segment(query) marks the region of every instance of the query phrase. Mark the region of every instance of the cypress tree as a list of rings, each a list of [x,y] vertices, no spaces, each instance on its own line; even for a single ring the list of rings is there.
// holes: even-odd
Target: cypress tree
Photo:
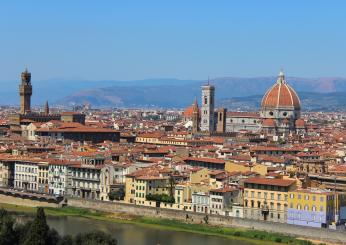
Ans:
[[[49,235],[49,226],[47,225],[45,213],[43,207],[42,209],[41,207],[37,209],[37,213],[35,218],[30,229],[27,237],[25,240],[24,245],[48,245]]]

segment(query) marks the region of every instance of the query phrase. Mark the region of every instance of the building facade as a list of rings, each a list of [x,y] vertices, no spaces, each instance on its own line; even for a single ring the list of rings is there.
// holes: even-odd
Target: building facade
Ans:
[[[39,163],[38,166],[38,191],[39,193],[43,193],[48,194],[49,192],[49,187],[48,174],[49,168],[48,163]]]
[[[287,219],[288,192],[296,189],[296,180],[262,178],[260,177],[254,177],[244,180],[244,218],[260,220],[277,222],[286,223]]]
[[[20,190],[36,192],[38,191],[38,163],[34,162],[26,161],[18,161],[16,162],[15,163],[15,171],[14,184],[14,188]]]
[[[51,162],[49,165],[48,177],[49,181],[49,194],[54,195],[60,196],[64,196],[66,194],[66,190],[68,186],[68,173],[69,171],[67,162],[61,161],[57,161]]]
[[[70,172],[69,173],[69,184],[67,189],[68,195],[75,197],[88,199],[92,199],[96,200],[100,199],[100,178],[101,170],[103,166],[101,165],[94,165],[82,164],[71,164],[69,167]]]
[[[335,221],[335,211],[338,207],[336,200],[336,195],[338,195],[340,199],[344,199],[345,194],[336,194],[332,191],[317,189],[300,189],[295,191],[289,192],[288,214],[287,223],[290,224],[306,226],[322,228],[322,227],[327,228],[331,223]]]

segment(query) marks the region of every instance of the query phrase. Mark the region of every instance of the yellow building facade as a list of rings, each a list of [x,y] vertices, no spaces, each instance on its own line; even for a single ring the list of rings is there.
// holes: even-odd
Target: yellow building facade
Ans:
[[[286,223],[287,218],[288,196],[288,192],[294,190],[296,187],[296,182],[292,180],[274,179],[266,178],[255,177],[244,180],[244,218],[268,221]]]

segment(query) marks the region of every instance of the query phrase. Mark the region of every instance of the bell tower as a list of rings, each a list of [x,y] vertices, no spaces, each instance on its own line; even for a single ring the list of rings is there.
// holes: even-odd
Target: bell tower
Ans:
[[[213,132],[215,127],[214,120],[214,100],[215,88],[214,86],[209,84],[209,78],[208,80],[208,84],[202,86],[202,96],[201,117],[201,131],[209,132]]]
[[[20,114],[24,114],[32,112],[31,111],[31,98],[32,92],[31,77],[31,73],[26,69],[25,71],[21,73],[21,84],[19,85],[20,105]]]

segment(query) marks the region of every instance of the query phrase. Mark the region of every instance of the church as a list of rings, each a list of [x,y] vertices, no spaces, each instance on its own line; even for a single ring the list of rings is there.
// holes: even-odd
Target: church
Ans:
[[[215,111],[215,87],[208,82],[207,84],[202,86],[201,110],[198,106],[197,101],[191,106],[186,109],[183,114],[183,121],[186,127],[194,129],[193,132],[208,133],[226,133],[246,131],[255,132],[271,135],[283,136],[294,133],[300,134],[305,132],[306,128],[304,120],[300,118],[301,110],[300,100],[296,92],[286,81],[284,73],[280,70],[277,80],[272,87],[267,90],[262,99],[259,112],[228,112],[226,108],[220,108]]]

